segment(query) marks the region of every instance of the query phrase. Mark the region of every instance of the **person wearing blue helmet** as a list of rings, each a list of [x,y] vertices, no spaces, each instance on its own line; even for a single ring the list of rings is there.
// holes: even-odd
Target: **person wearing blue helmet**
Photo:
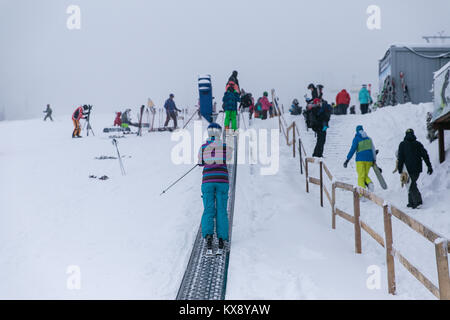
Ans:
[[[220,125],[213,122],[208,127],[208,140],[202,146],[199,151],[198,162],[203,168],[202,188],[201,186],[204,209],[201,221],[202,236],[206,239],[207,255],[212,255],[212,247],[214,231],[214,221],[216,222],[217,236],[219,241],[217,254],[221,254],[224,251],[225,241],[228,241],[228,213],[227,209],[229,185],[227,162],[231,156],[230,147],[221,141],[222,129]]]
[[[368,188],[372,192],[374,189],[374,185],[372,181],[368,175],[370,170],[376,161],[376,150],[372,139],[368,137],[366,132],[364,130],[362,125],[358,125],[356,128],[356,134],[353,140],[351,148],[347,156],[347,160],[345,161],[344,166],[346,169],[349,162],[355,153],[356,151],[356,168],[358,176],[358,185],[362,188]]]

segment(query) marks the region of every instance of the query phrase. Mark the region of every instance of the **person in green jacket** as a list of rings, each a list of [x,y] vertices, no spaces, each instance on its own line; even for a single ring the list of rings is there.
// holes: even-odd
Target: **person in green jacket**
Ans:
[[[231,120],[231,127],[233,131],[237,131],[237,114],[238,102],[240,102],[240,97],[239,93],[235,91],[235,89],[231,86],[229,86],[223,97],[222,102],[223,100],[223,107],[225,114],[225,118],[224,125],[227,131],[229,128],[230,122]]]

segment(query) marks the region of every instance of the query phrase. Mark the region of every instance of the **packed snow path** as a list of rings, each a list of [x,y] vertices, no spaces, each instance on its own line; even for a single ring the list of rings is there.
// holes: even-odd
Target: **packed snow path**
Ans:
[[[230,249],[230,244],[226,249],[223,255],[213,256],[206,256],[206,243],[202,237],[200,225],[189,261],[178,293],[176,299],[179,300],[225,300],[226,285],[229,261]],[[233,223],[235,195],[237,171],[237,138],[236,135],[233,139],[234,158],[233,163],[228,165],[229,174],[231,178],[230,183],[228,205],[229,231],[229,243],[231,244],[232,227]],[[215,252],[218,246],[218,238],[214,235],[213,247]],[[228,139],[227,144],[230,144]]]

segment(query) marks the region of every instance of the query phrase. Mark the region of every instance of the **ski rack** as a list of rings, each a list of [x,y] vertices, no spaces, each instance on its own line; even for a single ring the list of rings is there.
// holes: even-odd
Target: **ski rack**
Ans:
[[[202,237],[201,230],[201,226],[199,227],[189,261],[178,292],[175,300],[225,300],[228,269],[230,253],[232,229],[234,212],[235,196],[237,169],[238,136],[233,136],[234,152],[233,163],[227,165],[230,178],[230,183],[228,203],[229,233],[229,241],[222,255],[209,257],[205,256],[206,250],[206,243]],[[217,249],[218,245],[218,239],[214,234],[213,244],[213,248]]]

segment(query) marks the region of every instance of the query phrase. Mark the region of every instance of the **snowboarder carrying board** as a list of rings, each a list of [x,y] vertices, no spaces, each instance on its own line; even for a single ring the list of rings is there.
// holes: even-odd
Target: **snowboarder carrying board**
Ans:
[[[411,180],[408,194],[408,207],[415,209],[422,204],[422,198],[417,186],[417,181],[422,171],[422,159],[426,164],[428,168],[427,172],[430,176],[433,172],[432,166],[427,152],[423,145],[417,139],[414,133],[413,129],[407,129],[404,140],[399,144],[398,153],[398,172],[402,174],[404,165],[406,167]]]
[[[228,233],[229,227],[227,207],[228,201],[229,181],[228,177],[227,162],[231,156],[231,149],[225,143],[220,140],[222,135],[222,128],[218,124],[213,122],[207,128],[209,138],[199,151],[199,166],[203,166],[202,193],[204,209],[201,221],[202,236],[206,241],[207,250],[206,255],[212,255],[214,228],[214,220],[216,220],[217,237],[219,241],[217,254],[222,254],[225,245],[225,241],[228,241],[229,237]]]
[[[356,134],[353,140],[351,148],[347,156],[347,159],[344,164],[344,168],[347,168],[349,162],[353,156],[356,151],[356,168],[358,176],[358,186],[362,188],[366,188],[373,193],[374,189],[374,185],[372,181],[368,175],[370,170],[376,163],[376,151],[372,139],[368,137],[362,126],[358,125],[356,128]]]

